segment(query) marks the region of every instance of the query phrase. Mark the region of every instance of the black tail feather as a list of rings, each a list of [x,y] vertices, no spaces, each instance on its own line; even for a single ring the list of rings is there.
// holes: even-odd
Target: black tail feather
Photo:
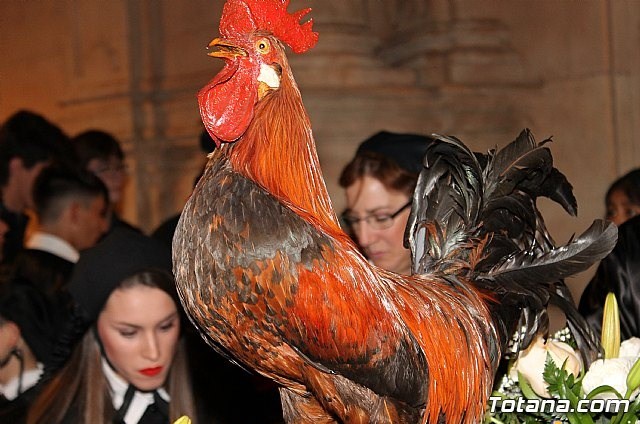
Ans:
[[[566,285],[562,284],[557,284],[555,293],[551,293],[550,304],[555,306],[564,312],[568,327],[579,349],[584,364],[587,368],[596,358],[601,349],[598,338],[583,316],[576,310],[574,301]]]
[[[555,248],[541,255],[535,255],[528,251],[517,252],[492,268],[488,273],[500,285],[518,284],[530,286],[534,286],[542,281],[553,281],[566,278],[583,271],[608,254],[612,249],[617,239],[617,229],[613,223],[597,219],[583,234],[563,246]]]
[[[526,347],[535,336],[548,331],[547,306],[555,305],[565,312],[569,328],[577,341],[585,362],[590,363],[598,349],[598,343],[585,321],[579,315],[563,279],[585,270],[608,253],[615,244],[617,232],[616,227],[596,220],[586,232],[558,248],[546,228],[543,218],[536,205],[537,197],[547,197],[557,202],[572,216],[577,213],[577,203],[567,178],[553,166],[553,159],[546,140],[536,144],[529,130],[523,130],[514,141],[499,151],[492,150],[485,154],[472,153],[460,140],[453,137],[433,135],[438,142],[431,144],[424,161],[425,168],[419,177],[405,239],[407,245],[412,248],[413,273],[454,273],[463,279],[473,282],[479,289],[491,292],[497,303],[490,306],[503,343],[507,343],[516,329],[522,330],[520,347]]]

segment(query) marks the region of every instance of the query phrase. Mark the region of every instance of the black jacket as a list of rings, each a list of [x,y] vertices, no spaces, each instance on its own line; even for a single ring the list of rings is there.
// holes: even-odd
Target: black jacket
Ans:
[[[10,273],[16,281],[31,285],[44,295],[49,304],[46,326],[39,328],[42,333],[36,338],[27,341],[38,359],[45,367],[45,377],[51,375],[64,364],[70,355],[84,328],[76,330],[78,317],[74,315],[75,306],[67,287],[74,265],[73,263],[52,253],[35,249],[22,249],[16,256]]]
[[[616,296],[620,313],[621,340],[633,337],[640,337],[640,216],[628,220],[618,228],[618,241],[613,251],[605,258],[601,262],[594,277],[587,286],[580,300],[579,311],[597,332],[601,332],[602,318],[605,298],[608,292],[613,292]]]
[[[4,246],[0,255],[0,263],[12,263],[17,253],[23,248],[25,231],[29,220],[28,216],[20,213],[14,213],[8,210],[0,200],[0,219],[4,221],[9,228],[7,234],[6,232]]]
[[[22,424],[26,422],[27,414],[30,406],[39,393],[43,385],[40,380],[40,382],[19,395],[18,397],[10,401],[9,401],[4,398],[0,399],[0,423]]]
[[[15,275],[19,278],[30,282],[44,292],[48,294],[56,293],[66,288],[72,272],[74,264],[71,262],[52,253],[41,250],[33,249],[21,249],[16,255],[13,266]]]

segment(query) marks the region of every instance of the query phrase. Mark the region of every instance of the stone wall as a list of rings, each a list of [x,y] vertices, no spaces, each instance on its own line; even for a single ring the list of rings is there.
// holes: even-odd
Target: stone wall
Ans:
[[[315,50],[300,56],[290,55],[290,61],[311,117],[323,169],[337,211],[343,207],[343,196],[335,180],[361,139],[381,129],[457,135],[478,151],[509,142],[523,127],[530,127],[539,140],[553,135],[556,163],[574,185],[581,212],[577,219],[566,216],[556,205],[544,204],[551,230],[561,242],[603,214],[603,196],[608,184],[617,176],[640,163],[640,65],[640,3],[632,0],[539,1],[509,0],[333,0],[292,1],[291,9],[310,5],[320,40]],[[32,1],[6,0],[0,3],[0,120],[22,107],[44,113],[71,134],[93,127],[114,132],[124,143],[131,172],[123,216],[147,231],[180,210],[205,159],[197,144],[201,126],[194,95],[217,71],[221,64],[205,55],[205,46],[216,34],[222,4],[221,0],[44,0]]]

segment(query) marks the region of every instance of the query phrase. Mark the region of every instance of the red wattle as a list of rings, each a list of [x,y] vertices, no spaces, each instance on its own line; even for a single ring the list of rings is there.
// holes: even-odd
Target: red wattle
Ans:
[[[257,100],[257,76],[252,66],[240,66],[239,61],[228,61],[223,69],[198,93],[198,101],[203,122],[209,133],[216,139],[223,142],[233,142],[243,135],[253,117],[253,110]]]

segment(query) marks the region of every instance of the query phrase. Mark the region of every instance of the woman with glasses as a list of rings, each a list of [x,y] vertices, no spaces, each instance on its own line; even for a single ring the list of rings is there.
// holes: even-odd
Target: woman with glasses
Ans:
[[[411,205],[411,199],[422,165],[422,159],[428,146],[433,140],[426,136],[410,134],[401,134],[382,131],[365,140],[359,147],[354,157],[342,171],[339,181],[340,186],[345,189],[347,207],[342,216],[342,220],[368,259],[377,266],[396,273],[409,274],[411,268],[410,251],[404,247],[403,240]]]

